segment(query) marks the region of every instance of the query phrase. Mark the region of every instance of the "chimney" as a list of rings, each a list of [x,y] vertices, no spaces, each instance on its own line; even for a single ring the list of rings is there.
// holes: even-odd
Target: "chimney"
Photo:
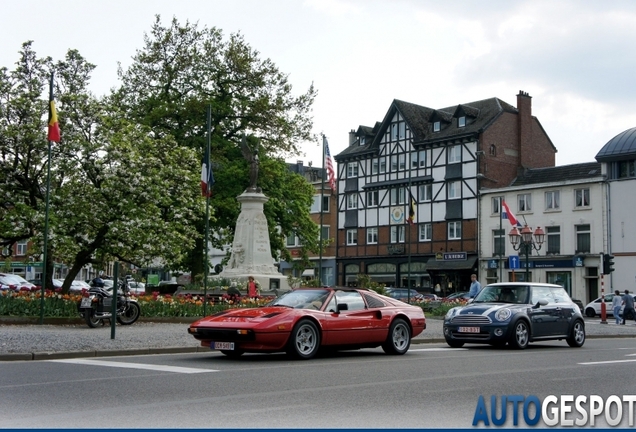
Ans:
[[[518,122],[518,131],[519,153],[520,157],[519,162],[522,167],[533,167],[534,165],[532,161],[532,126],[531,96],[526,92],[520,90],[517,96]]]
[[[350,146],[354,145],[357,139],[355,130],[352,129],[349,133],[349,146]]]
[[[301,160],[297,160],[297,173],[302,175],[304,172],[303,165],[303,161]]]

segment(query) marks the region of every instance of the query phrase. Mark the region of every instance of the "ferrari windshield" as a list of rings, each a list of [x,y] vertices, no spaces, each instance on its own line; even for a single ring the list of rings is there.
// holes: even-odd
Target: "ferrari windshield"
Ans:
[[[499,303],[522,304],[527,304],[528,302],[529,286],[513,285],[493,285],[491,286],[487,286],[482,289],[475,298],[473,302],[474,303],[494,302]]]
[[[300,289],[290,291],[277,298],[270,303],[269,306],[281,306],[302,309],[306,308],[309,309],[320,310],[328,296],[329,296],[330,290],[324,289]]]

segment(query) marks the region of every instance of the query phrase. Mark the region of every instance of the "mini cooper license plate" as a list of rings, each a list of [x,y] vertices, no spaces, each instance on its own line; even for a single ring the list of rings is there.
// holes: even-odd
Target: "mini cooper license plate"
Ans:
[[[91,298],[85,297],[86,298],[82,298],[80,306],[82,308],[86,308],[91,307]]]
[[[211,349],[216,350],[234,350],[234,343],[232,342],[213,342],[215,343],[211,344]]]
[[[478,327],[459,327],[458,330],[458,332],[465,333],[478,333],[480,332],[480,328]]]

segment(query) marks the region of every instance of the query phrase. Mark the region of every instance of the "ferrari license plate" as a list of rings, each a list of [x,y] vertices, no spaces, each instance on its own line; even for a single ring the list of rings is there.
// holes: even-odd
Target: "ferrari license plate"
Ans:
[[[234,350],[234,343],[232,342],[213,342],[211,345],[211,349],[216,350]]]
[[[465,333],[478,333],[480,332],[480,328],[478,327],[459,327],[458,330],[458,332]]]
[[[86,308],[91,307],[91,298],[85,297],[86,298],[82,298],[80,306],[82,308]]]

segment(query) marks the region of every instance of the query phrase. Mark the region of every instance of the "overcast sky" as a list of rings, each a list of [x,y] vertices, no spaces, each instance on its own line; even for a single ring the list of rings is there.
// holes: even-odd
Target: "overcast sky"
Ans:
[[[636,90],[635,81],[636,1],[534,0],[530,1],[348,0],[121,0],[99,1],[71,0],[0,0],[0,65],[13,69],[22,43],[33,39],[36,54],[61,60],[68,49],[75,49],[96,66],[91,89],[98,96],[119,85],[116,74],[117,63],[128,66],[135,51],[143,47],[143,34],[149,32],[155,16],[160,14],[166,26],[174,16],[181,22],[198,22],[200,26],[217,27],[226,35],[240,31],[250,45],[288,74],[296,95],[304,93],[313,82],[319,92],[313,110],[315,132],[327,135],[332,155],[346,148],[349,130],[382,120],[394,98],[435,109],[497,96],[516,107],[516,95],[521,89],[532,96],[532,109],[557,148],[557,165],[593,161],[597,152],[612,137],[636,125]],[[321,147],[314,143],[306,143],[304,161],[320,165]]]

